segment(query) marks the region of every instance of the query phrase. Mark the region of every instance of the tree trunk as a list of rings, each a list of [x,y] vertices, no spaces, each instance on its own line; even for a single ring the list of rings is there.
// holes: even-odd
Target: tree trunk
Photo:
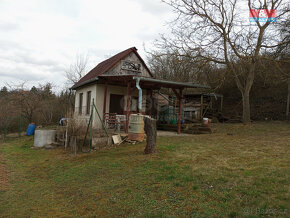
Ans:
[[[242,94],[243,110],[243,123],[249,123],[251,122],[250,113],[250,102],[249,91],[245,90]]]
[[[243,118],[242,120],[244,124],[249,123],[251,122],[250,109],[250,91],[252,87],[254,80],[255,64],[252,64],[251,68],[248,72],[248,74],[245,82],[240,81],[240,80],[237,75],[237,72],[233,73],[236,75],[235,78],[236,84],[242,95],[243,109]],[[242,85],[243,84],[245,85]]]
[[[156,139],[157,135],[156,120],[152,118],[146,117],[144,117],[144,129],[147,137],[146,140],[146,146],[144,152],[145,154],[149,154],[154,152],[155,150]]]

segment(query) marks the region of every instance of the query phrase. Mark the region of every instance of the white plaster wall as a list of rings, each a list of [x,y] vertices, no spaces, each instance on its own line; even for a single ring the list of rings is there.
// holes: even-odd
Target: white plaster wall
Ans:
[[[91,102],[94,99],[97,109],[101,117],[102,120],[103,118],[103,112],[104,92],[104,84],[93,84],[95,85],[88,86],[83,88],[77,89],[76,93],[75,102],[75,117],[79,119],[86,119],[86,122],[88,122],[90,116],[85,114],[87,108],[83,107],[83,113],[81,116],[78,114],[79,100],[79,94],[83,92],[83,106],[86,106],[87,92],[91,90]],[[124,95],[124,106],[126,110],[127,100],[127,87],[117,86],[108,85],[107,90],[106,109],[106,113],[108,113],[109,112],[110,96],[112,94]],[[95,111],[94,113],[93,126],[97,128],[102,128],[102,125],[100,120]],[[143,97],[142,104],[142,108],[141,112],[145,112],[146,106],[146,90],[142,90]],[[138,91],[136,88],[132,94],[132,96],[137,97],[138,97]]]
[[[88,114],[86,114],[87,94],[88,91],[91,91],[91,106],[92,104],[93,99],[96,99],[96,86],[95,84],[93,85],[87,86],[80,88],[76,90],[75,103],[75,118],[76,118],[80,119],[85,120],[86,124],[88,122],[90,115]],[[79,106],[79,94],[82,93],[83,93],[83,103],[82,114],[81,116],[78,112]]]

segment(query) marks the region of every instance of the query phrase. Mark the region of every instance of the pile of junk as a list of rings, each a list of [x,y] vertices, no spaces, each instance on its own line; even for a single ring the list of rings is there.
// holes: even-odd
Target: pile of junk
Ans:
[[[92,121],[90,118],[89,120],[73,118],[61,118],[59,126],[51,127],[52,128],[35,127],[35,124],[29,125],[27,132],[29,132],[29,135],[34,135],[34,148],[42,148],[49,149],[59,147],[64,147],[65,150],[70,151],[75,154],[80,153],[85,153],[102,149],[113,148],[120,145],[123,143],[137,144],[135,143],[143,142],[145,138],[144,127],[144,119],[145,115],[139,114],[131,114],[129,121],[129,129],[128,133],[117,131],[118,127],[114,128],[109,128],[109,126],[102,122],[102,126],[97,128],[92,126]]]

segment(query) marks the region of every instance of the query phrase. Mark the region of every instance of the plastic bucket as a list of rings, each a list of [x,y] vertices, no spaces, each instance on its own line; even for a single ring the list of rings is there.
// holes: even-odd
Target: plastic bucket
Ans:
[[[205,126],[209,126],[210,124],[210,122],[208,118],[203,118],[203,125]]]

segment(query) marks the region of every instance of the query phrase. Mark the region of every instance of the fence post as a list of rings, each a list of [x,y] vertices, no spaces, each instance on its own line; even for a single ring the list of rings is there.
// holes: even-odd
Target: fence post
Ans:
[[[90,121],[91,119],[90,125],[89,129],[90,127],[90,134],[89,147],[89,151],[91,151],[92,145],[92,140],[93,130],[92,132],[93,124],[93,118],[94,120],[93,113],[93,106],[92,104],[91,110]]]

